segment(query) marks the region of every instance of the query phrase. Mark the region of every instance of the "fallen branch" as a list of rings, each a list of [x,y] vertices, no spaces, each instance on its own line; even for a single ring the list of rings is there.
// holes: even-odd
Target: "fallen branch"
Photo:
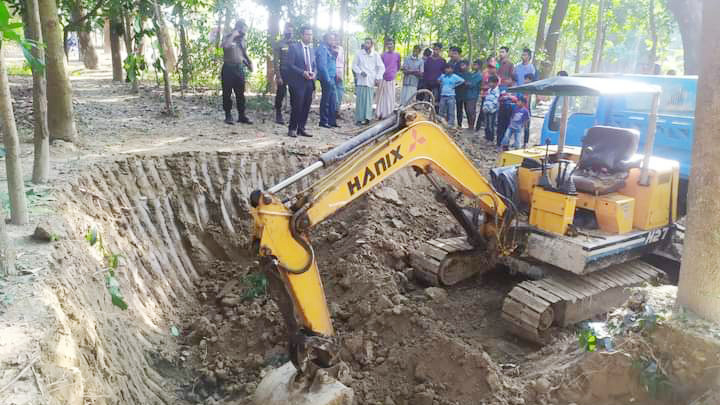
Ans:
[[[7,390],[10,387],[18,380],[19,380],[21,376],[29,370],[39,358],[39,356],[36,356],[36,357],[29,361],[21,371],[12,379],[4,386],[0,389],[0,394]]]

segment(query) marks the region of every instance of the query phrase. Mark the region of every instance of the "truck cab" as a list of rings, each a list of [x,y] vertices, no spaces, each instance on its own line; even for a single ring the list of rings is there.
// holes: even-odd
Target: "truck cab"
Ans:
[[[662,90],[658,112],[656,135],[653,149],[656,156],[680,162],[679,209],[682,215],[685,211],[685,200],[691,164],[697,81],[697,76],[672,76],[626,75],[586,75],[592,77],[608,77],[636,81],[659,86]],[[648,126],[647,121],[651,105],[651,96],[646,94],[615,94],[610,95],[570,97],[566,139],[566,145],[580,146],[587,130],[598,125],[635,129],[640,132],[640,148],[643,148]],[[557,143],[560,129],[563,97],[555,97],[544,120],[541,140],[549,138],[553,144]]]

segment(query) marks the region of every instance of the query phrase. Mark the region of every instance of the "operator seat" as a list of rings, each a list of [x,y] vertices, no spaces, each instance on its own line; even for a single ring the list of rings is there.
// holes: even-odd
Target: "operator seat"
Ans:
[[[635,157],[639,143],[640,132],[634,129],[603,126],[594,126],[587,131],[582,143],[582,151],[573,180],[578,191],[596,195],[602,195],[612,193],[623,187],[630,169],[640,166],[641,159]]]

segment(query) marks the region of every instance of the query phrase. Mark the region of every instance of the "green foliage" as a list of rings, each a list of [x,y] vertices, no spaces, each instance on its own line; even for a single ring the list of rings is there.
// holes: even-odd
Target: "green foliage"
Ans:
[[[41,45],[34,41],[29,40],[25,38],[17,31],[24,26],[21,22],[12,22],[9,10],[5,1],[0,1],[0,44],[6,40],[17,43],[21,48],[24,56],[27,62],[32,68],[42,72],[44,68],[43,62],[34,57],[31,52],[33,48]]]
[[[142,56],[132,53],[126,57],[123,63],[123,67],[126,72],[126,82],[132,82],[138,80],[141,76],[143,71],[147,70],[147,65],[144,58]]]
[[[31,66],[26,62],[22,64],[18,64],[10,65],[7,70],[7,74],[10,76],[32,76]]]
[[[257,272],[255,273],[251,273],[244,277],[243,283],[247,286],[242,295],[243,300],[252,300],[267,294],[267,290],[268,282],[265,274],[261,272]]]
[[[645,357],[641,357],[633,360],[633,367],[638,373],[639,379],[641,384],[653,399],[663,399],[669,398],[672,390],[672,384],[668,377],[658,365],[654,359]]]
[[[580,348],[581,348],[587,352],[595,352],[597,349],[597,345],[598,339],[595,332],[592,328],[582,328],[578,333],[578,340]]]
[[[119,260],[122,256],[107,250],[103,243],[102,238],[98,233],[97,228],[91,227],[86,232],[84,238],[92,246],[96,245],[101,254],[102,254],[107,266],[106,283],[106,287],[111,297],[112,304],[123,310],[127,310],[128,306],[124,299],[121,291],[119,282],[116,277],[116,271],[119,265]]]

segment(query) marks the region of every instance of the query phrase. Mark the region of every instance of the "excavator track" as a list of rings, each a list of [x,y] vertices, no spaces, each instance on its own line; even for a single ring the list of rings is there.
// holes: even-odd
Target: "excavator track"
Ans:
[[[502,316],[512,332],[528,340],[545,345],[550,337],[551,325],[566,326],[591,318],[621,304],[630,296],[627,288],[662,278],[663,272],[655,267],[640,260],[634,260],[628,262],[611,266],[605,269],[581,276],[555,269],[550,270],[544,279],[523,282],[514,287],[508,294],[503,303]]]
[[[410,258],[416,278],[428,284],[436,286],[451,286],[482,272],[492,269],[494,265],[487,252],[479,251],[469,244],[464,237],[437,239],[426,241],[417,252],[410,252]]]

